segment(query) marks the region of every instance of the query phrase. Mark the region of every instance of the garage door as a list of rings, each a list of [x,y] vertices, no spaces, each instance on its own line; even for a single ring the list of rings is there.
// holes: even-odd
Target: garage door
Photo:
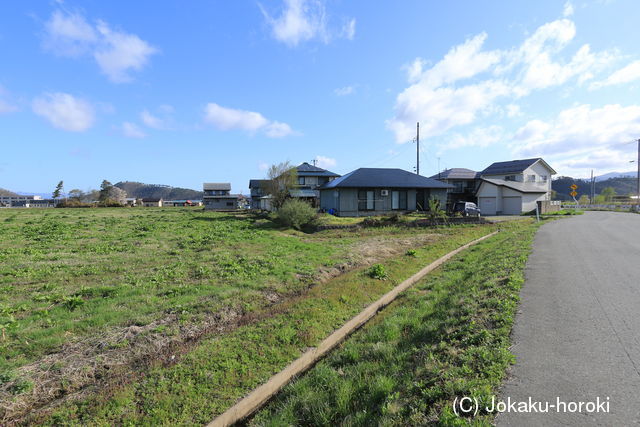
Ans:
[[[479,198],[481,214],[484,215],[496,215],[496,198],[494,197],[481,197]]]
[[[519,196],[512,197],[503,197],[503,214],[508,215],[520,215],[522,212],[522,198]]]

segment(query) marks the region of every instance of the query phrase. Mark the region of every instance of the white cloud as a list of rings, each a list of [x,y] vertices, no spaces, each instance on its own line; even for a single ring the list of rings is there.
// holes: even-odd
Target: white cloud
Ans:
[[[454,127],[469,124],[475,121],[480,113],[489,111],[495,99],[510,94],[510,89],[507,85],[499,81],[489,80],[478,84],[464,86],[459,88],[449,87],[442,87],[435,89],[423,84],[416,84],[411,86],[398,95],[395,108],[396,116],[387,122],[387,127],[395,133],[397,142],[401,143],[409,141],[414,137],[416,122],[420,122],[421,136],[428,137],[440,135]]]
[[[350,40],[354,39],[356,21],[352,18],[339,29],[329,28],[324,0],[284,0],[284,7],[280,16],[274,18],[259,4],[266,21],[271,28],[274,38],[290,46],[294,47],[303,42],[317,39],[328,44],[333,38],[342,37]]]
[[[137,125],[133,123],[129,122],[124,122],[121,127],[122,132],[125,137],[139,139],[144,138],[148,135]]]
[[[140,114],[140,118],[145,125],[151,128],[161,130],[165,128],[165,124],[163,120],[153,115],[147,110],[143,110]]]
[[[521,116],[522,114],[521,110],[519,106],[515,104],[508,104],[506,107],[506,113],[508,118],[512,118]]]
[[[353,40],[355,35],[356,25],[356,19],[354,18],[348,21],[348,22],[344,24],[342,32],[342,35],[349,40]]]
[[[158,52],[158,50],[135,35],[111,30],[107,24],[101,21],[97,24],[97,28],[102,37],[103,44],[94,51],[94,57],[101,69],[103,73],[107,75],[110,80],[117,83],[128,82],[132,80],[130,74],[131,70],[140,71],[149,61],[150,56]]]
[[[64,13],[58,10],[53,12],[50,18],[45,24],[45,30],[44,47],[58,55],[67,56],[77,56],[88,52],[98,39],[97,33],[92,26],[88,23],[82,15],[75,13]]]
[[[252,133],[259,131],[263,131],[269,138],[281,138],[295,133],[288,124],[280,122],[267,120],[261,113],[244,110],[223,107],[215,103],[208,103],[205,108],[205,121],[211,124],[221,130],[243,130]]]
[[[14,105],[13,105],[8,102],[1,99],[0,100],[0,114],[4,114],[14,112],[18,110],[18,108]]]
[[[572,1],[567,1],[564,6],[563,12],[563,16],[565,17],[569,17],[573,15],[574,13],[574,8],[572,3],[570,2]]]
[[[625,107],[618,104],[607,105],[601,108],[593,108],[586,103],[561,111],[555,119],[549,121],[533,120],[521,127],[514,135],[515,142],[512,147],[516,155],[526,157],[543,156],[553,162],[565,173],[585,173],[588,168],[610,169],[614,170],[624,167],[635,155],[635,144],[628,144],[640,135],[640,106],[634,105]]]
[[[336,159],[319,155],[315,157],[316,163],[317,166],[321,168],[327,169],[335,167],[337,163]]]
[[[481,51],[482,46],[487,37],[486,33],[482,33],[472,38],[467,40],[462,44],[454,47],[445,55],[443,59],[429,69],[423,70],[425,61],[419,58],[415,60],[409,71],[409,76],[411,80],[436,89],[444,84],[449,84],[459,80],[469,78],[487,70],[499,61],[501,53],[497,51],[491,51],[485,52]]]
[[[7,100],[6,101],[7,93],[7,92],[1,84],[0,86],[0,114],[4,114],[14,112],[18,110],[18,107],[11,102]]]
[[[258,163],[258,169],[261,171],[265,171],[269,169],[270,165],[267,163],[262,161]]]
[[[273,122],[268,124],[265,129],[265,133],[268,137],[273,138],[280,138],[294,134],[294,132],[288,124],[280,122]]]
[[[640,79],[640,61],[637,60],[618,70],[613,73],[607,78],[604,80],[599,82],[595,82],[590,85],[590,89],[597,89],[601,87],[615,85],[624,84],[632,82]]]
[[[45,25],[43,44],[46,49],[62,56],[74,56],[91,55],[105,75],[112,81],[117,83],[128,82],[132,80],[131,71],[139,71],[147,65],[151,56],[157,53],[157,49],[136,35],[112,30],[107,23],[98,20],[95,26],[87,22],[85,18],[79,13],[72,13],[55,10]]]
[[[335,89],[334,92],[337,96],[344,96],[349,95],[354,93],[355,89],[353,86],[346,86],[344,87]]]
[[[415,133],[415,123],[420,121],[421,131],[427,138],[443,134],[456,127],[469,125],[482,117],[486,117],[497,112],[507,112],[507,117],[515,117],[521,113],[512,101],[530,94],[534,91],[567,84],[572,78],[579,85],[592,78],[616,59],[616,52],[592,52],[589,45],[583,45],[567,59],[563,59],[564,53],[576,34],[575,24],[567,19],[561,19],[540,26],[517,47],[501,50],[484,50],[483,46],[487,38],[487,33],[481,33],[450,49],[442,59],[430,67],[427,60],[419,57],[406,66],[408,86],[396,96],[394,117],[387,121],[387,128],[394,132],[396,141],[400,143],[410,141]],[[503,99],[510,103],[505,106],[498,105]]]
[[[447,143],[440,147],[442,152],[450,149],[455,149],[465,147],[481,147],[483,148],[503,140],[504,136],[504,130],[499,126],[493,125],[485,128],[476,128],[466,135],[454,134]]]
[[[48,93],[35,99],[32,103],[32,108],[35,113],[45,118],[55,127],[66,131],[79,132],[85,131],[91,127],[95,121],[94,108],[90,103],[84,100],[65,93]]]

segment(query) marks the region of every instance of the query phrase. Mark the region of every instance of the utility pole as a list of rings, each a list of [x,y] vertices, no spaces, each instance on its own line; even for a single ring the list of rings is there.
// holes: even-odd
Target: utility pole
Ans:
[[[419,122],[417,122],[417,132],[416,141],[417,145],[416,162],[416,174],[419,175],[420,175],[419,164],[419,149],[420,145],[419,134]]]
[[[591,181],[589,181],[589,204],[593,204],[593,169],[591,169]]]
[[[442,178],[441,177],[440,161],[440,157],[437,158],[438,164],[438,179]]]
[[[637,192],[636,197],[637,195],[637,200],[636,200],[640,208],[640,139],[638,139],[638,147],[637,168]]]

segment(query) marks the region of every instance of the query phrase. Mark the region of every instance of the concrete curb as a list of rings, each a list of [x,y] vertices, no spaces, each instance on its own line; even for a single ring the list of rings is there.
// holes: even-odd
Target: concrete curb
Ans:
[[[273,376],[264,384],[255,389],[229,409],[209,423],[208,427],[215,427],[230,426],[255,412],[274,395],[296,376],[307,370],[342,341],[350,334],[363,325],[402,293],[426,275],[460,252],[498,233],[495,231],[460,247],[436,260],[394,288],[331,334],[316,347],[307,351],[281,371]]]

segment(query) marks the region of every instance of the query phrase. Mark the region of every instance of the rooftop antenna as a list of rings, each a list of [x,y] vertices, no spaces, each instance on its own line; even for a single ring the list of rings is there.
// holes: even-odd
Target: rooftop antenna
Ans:
[[[419,137],[419,122],[417,122],[417,132],[415,140],[417,145],[416,148],[416,168],[415,166],[416,174],[419,175],[420,174],[419,163],[419,148],[420,144]]]
[[[317,159],[313,159],[312,162],[314,167],[318,166],[317,165],[318,160]]]

